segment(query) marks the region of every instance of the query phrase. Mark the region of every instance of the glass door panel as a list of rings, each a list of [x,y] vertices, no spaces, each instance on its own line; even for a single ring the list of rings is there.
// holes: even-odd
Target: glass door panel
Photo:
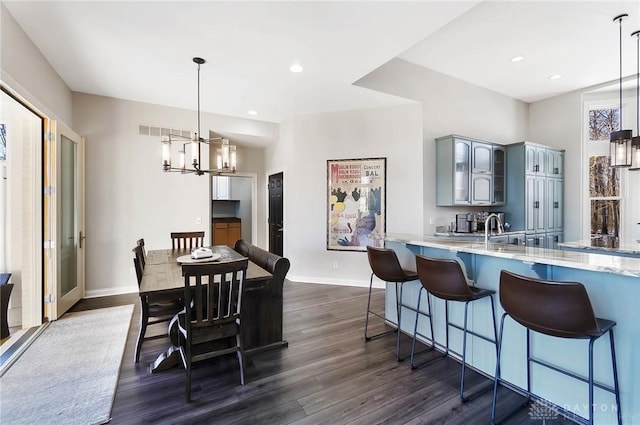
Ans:
[[[61,138],[61,184],[60,190],[61,200],[61,241],[60,258],[61,270],[60,289],[59,296],[65,296],[78,286],[77,259],[77,251],[78,247],[76,235],[78,235],[76,217],[76,203],[77,193],[76,188],[77,172],[77,147],[75,143],[63,135]]]

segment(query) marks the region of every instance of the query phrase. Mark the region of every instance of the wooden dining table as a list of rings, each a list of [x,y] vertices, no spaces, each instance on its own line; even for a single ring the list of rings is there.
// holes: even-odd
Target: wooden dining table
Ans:
[[[165,249],[161,250],[148,250],[143,274],[139,289],[140,297],[150,294],[161,294],[176,293],[176,298],[181,296],[184,290],[184,279],[182,273],[182,267],[177,258],[190,255],[190,250],[179,250]],[[267,285],[272,277],[271,273],[249,260],[246,276],[243,285],[243,292],[259,290]],[[174,338],[169,338],[173,340],[171,345],[165,352],[161,353],[151,365],[151,372],[157,372],[175,366],[179,360],[179,348]],[[246,258],[226,245],[217,245],[209,247],[217,258],[213,262],[225,262],[238,260]],[[249,324],[248,329],[257,329],[261,324]],[[243,310],[251,307],[243,303]],[[175,325],[175,320],[169,323],[170,330],[172,325]],[[208,260],[201,260],[204,265]]]

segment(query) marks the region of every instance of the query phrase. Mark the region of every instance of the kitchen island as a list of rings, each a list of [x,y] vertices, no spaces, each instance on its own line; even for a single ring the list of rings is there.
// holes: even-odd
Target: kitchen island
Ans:
[[[460,259],[467,275],[477,286],[498,291],[500,271],[504,269],[526,276],[561,281],[576,281],[584,283],[597,316],[616,321],[618,325],[614,328],[623,420],[624,425],[640,424],[640,371],[637,358],[640,347],[640,318],[637,311],[640,300],[640,259],[625,257],[501,244],[489,244],[435,237],[401,234],[386,234],[386,245],[395,250],[404,266],[415,270],[414,254],[443,258]],[[534,394],[551,402],[568,412],[584,417],[588,415],[587,384],[533,364],[531,388]],[[587,341],[555,338],[532,333],[532,355],[586,377],[588,360]],[[503,347],[501,364],[502,378],[515,388],[526,388],[525,329],[508,318],[505,323],[504,338],[508,343]],[[493,378],[495,371],[495,347],[479,338],[470,337],[468,342],[467,361],[475,369]],[[611,386],[613,382],[608,340],[596,341],[594,349],[595,381]],[[615,423],[616,408],[614,395],[596,388],[594,412],[597,424]],[[470,304],[470,326],[477,334],[492,335],[490,303]],[[444,344],[444,301],[432,299],[435,340]],[[386,314],[388,322],[397,323],[395,291],[389,286],[386,296]],[[420,284],[416,281],[404,285],[403,302],[416,306]],[[416,314],[408,309],[402,309],[402,331],[412,336]],[[449,307],[451,320],[456,323],[462,323],[463,306],[452,302]],[[450,344],[454,351],[462,352],[462,333],[451,331]],[[418,320],[418,331],[428,339],[430,335],[428,321],[421,315]],[[497,321],[504,311],[497,301]]]

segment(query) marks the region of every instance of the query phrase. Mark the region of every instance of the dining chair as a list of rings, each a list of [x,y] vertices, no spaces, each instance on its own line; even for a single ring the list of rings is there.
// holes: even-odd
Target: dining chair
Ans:
[[[197,231],[193,232],[171,232],[172,246],[172,250],[183,249],[190,249],[195,248],[202,247],[204,242],[204,231]]]
[[[164,294],[150,294],[140,295],[141,309],[139,332],[137,339],[135,351],[135,363],[139,362],[141,347],[144,340],[161,338],[167,336],[167,332],[151,336],[146,336],[147,326],[170,321],[175,315],[184,309],[180,292],[172,292]],[[133,248],[134,256],[133,260],[138,284],[140,287],[144,270],[143,249],[141,245],[138,244]]]
[[[220,263],[198,264],[183,264],[184,285],[185,314],[179,322],[179,329],[185,341],[180,347],[180,353],[186,373],[186,402],[191,401],[192,363],[236,352],[239,361],[240,371],[240,382],[244,386],[244,349],[242,339],[241,309],[243,286],[249,259]]]

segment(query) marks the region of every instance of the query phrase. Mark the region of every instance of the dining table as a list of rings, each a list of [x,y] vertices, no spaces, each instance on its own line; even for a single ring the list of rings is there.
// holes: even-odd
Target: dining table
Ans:
[[[190,249],[172,249],[148,250],[145,265],[139,289],[139,295],[143,297],[150,294],[168,294],[175,293],[177,299],[182,296],[185,284],[182,272],[182,263],[200,263],[205,264],[215,262],[228,262],[246,258],[228,246],[222,245],[209,246],[214,256],[207,259],[192,260]],[[153,373],[176,366],[180,359],[177,332],[177,315],[169,324],[168,333],[170,337],[171,346],[161,353],[151,365],[150,369]],[[267,286],[272,277],[271,273],[249,260],[246,274],[243,284],[243,293],[259,291]],[[242,327],[250,330],[259,331],[260,323],[250,323],[246,327],[244,323]],[[243,302],[242,310],[253,307]],[[253,349],[258,349],[261,347],[249,347]],[[279,345],[285,345],[284,341]]]

